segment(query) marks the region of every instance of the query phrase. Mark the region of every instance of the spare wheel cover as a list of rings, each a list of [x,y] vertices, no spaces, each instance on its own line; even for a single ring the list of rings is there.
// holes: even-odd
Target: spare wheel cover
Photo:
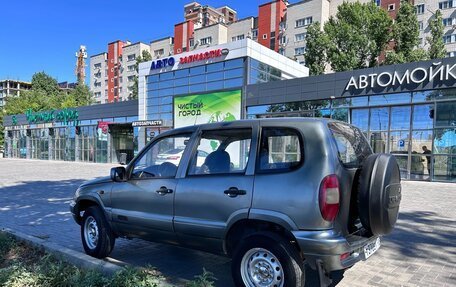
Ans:
[[[389,154],[374,154],[367,158],[361,174],[359,197],[360,218],[363,226],[375,235],[382,235],[390,233],[392,231],[397,220],[401,198],[400,171],[396,160],[394,156]]]

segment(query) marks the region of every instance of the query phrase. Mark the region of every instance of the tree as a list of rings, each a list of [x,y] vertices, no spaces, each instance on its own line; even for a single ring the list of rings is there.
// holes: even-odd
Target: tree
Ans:
[[[319,75],[324,73],[327,60],[326,54],[325,50],[328,44],[328,40],[325,34],[321,31],[319,22],[314,22],[307,28],[306,41],[306,52],[304,55],[306,65],[309,69],[310,75]]]
[[[402,53],[406,59],[408,59],[413,50],[418,46],[419,42],[419,25],[415,11],[415,7],[405,0],[401,0],[399,11],[398,11],[395,24],[393,28],[393,33],[395,41],[395,46],[394,50],[398,53]]]
[[[149,51],[145,50],[143,50],[141,55],[136,58],[136,71],[139,72],[139,64],[143,62],[151,61],[152,59],[152,57]],[[129,97],[129,99],[137,99],[138,97],[138,77],[136,74],[134,77],[134,81],[132,86],[130,86],[131,88],[131,93]]]
[[[328,45],[326,49],[327,59],[334,71],[343,71],[371,67],[378,64],[378,58],[391,38],[391,34],[390,29],[392,22],[386,11],[376,6],[373,2],[364,4],[357,2],[351,3],[345,2],[338,7],[338,11],[335,18],[331,17],[328,22],[324,25],[324,31],[328,40]]]
[[[57,95],[60,91],[59,89],[57,80],[48,75],[44,72],[38,72],[33,75],[31,84],[34,91],[41,91],[48,95],[53,95],[51,96]]]
[[[430,19],[429,23],[430,31],[431,36],[427,36],[427,40],[430,45],[428,51],[430,59],[443,58],[446,56],[446,51],[443,40],[444,32],[444,26],[442,20],[442,14],[440,10],[437,10],[434,15],[434,18]]]
[[[79,83],[75,88],[69,92],[67,97],[68,101],[73,101],[74,103],[73,105],[69,105],[68,107],[81,106],[89,105],[93,103],[93,98],[88,86],[83,83]]]
[[[419,25],[415,11],[415,7],[406,0],[401,0],[400,7],[396,17],[396,20],[393,26],[393,34],[395,43],[394,50],[387,52],[385,64],[393,64],[417,61],[425,60],[428,59],[427,53],[421,48],[417,48],[420,42],[419,35]]]
[[[5,106],[5,114],[10,115],[19,114],[23,114],[26,110],[31,109],[34,111],[40,111],[73,107],[88,105],[92,103],[92,97],[88,87],[82,83],[78,84],[75,89],[68,92],[61,91],[58,87],[56,80],[43,72],[40,72],[33,75],[31,86],[31,90],[21,92],[19,97],[9,97]]]

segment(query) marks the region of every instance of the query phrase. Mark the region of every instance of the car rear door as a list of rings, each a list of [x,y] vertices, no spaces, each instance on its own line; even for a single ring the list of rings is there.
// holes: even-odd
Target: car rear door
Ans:
[[[187,169],[181,176],[175,193],[175,210],[174,225],[175,231],[181,244],[205,250],[216,251],[222,251],[222,242],[226,231],[233,222],[243,218],[247,218],[252,199],[254,175],[254,160],[256,151],[258,130],[257,122],[249,123],[231,123],[221,127],[216,125],[209,128],[202,128],[199,132],[199,136],[194,145]],[[208,153],[203,164],[196,158],[203,152]]]

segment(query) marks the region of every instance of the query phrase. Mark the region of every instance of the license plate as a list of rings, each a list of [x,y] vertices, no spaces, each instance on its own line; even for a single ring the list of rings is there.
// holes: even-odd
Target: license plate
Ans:
[[[380,238],[377,238],[377,240],[368,244],[365,246],[364,247],[364,251],[365,259],[369,258],[372,254],[373,254],[379,249],[381,244],[380,243]]]

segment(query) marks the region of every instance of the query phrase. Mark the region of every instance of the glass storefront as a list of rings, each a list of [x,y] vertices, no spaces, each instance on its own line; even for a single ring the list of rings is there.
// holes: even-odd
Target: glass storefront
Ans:
[[[125,117],[107,118],[78,121],[76,126],[73,122],[68,126],[60,122],[20,126],[15,130],[10,130],[6,132],[8,146],[6,146],[6,151],[10,150],[10,157],[15,158],[25,158],[45,160],[70,161],[75,161],[99,163],[116,162],[120,162],[122,154],[126,154],[126,163],[132,159],[138,146],[138,129],[134,129],[130,123],[137,120],[137,116]],[[104,126],[99,124],[104,122]],[[7,158],[8,153],[4,153]]]
[[[446,181],[456,181],[456,89],[445,89],[411,93],[402,93],[367,96],[362,96],[337,99],[297,102],[269,105],[247,107],[248,118],[277,117],[305,117],[310,116],[331,118],[351,123],[357,126],[362,130],[369,141],[374,151],[394,154],[397,158],[403,179]]]
[[[185,95],[197,93],[203,93],[209,91],[226,89],[243,86],[244,82],[244,58],[232,60],[182,69],[158,74],[150,75],[146,77],[147,85],[147,114],[149,119],[160,119],[166,121],[172,121],[173,115],[173,97],[177,95]]]
[[[64,161],[75,161],[75,152],[71,152],[75,150],[75,130],[67,127],[61,127],[59,128],[54,128],[53,131],[54,135],[53,140],[54,145],[53,148],[54,152],[53,156],[53,160]]]

